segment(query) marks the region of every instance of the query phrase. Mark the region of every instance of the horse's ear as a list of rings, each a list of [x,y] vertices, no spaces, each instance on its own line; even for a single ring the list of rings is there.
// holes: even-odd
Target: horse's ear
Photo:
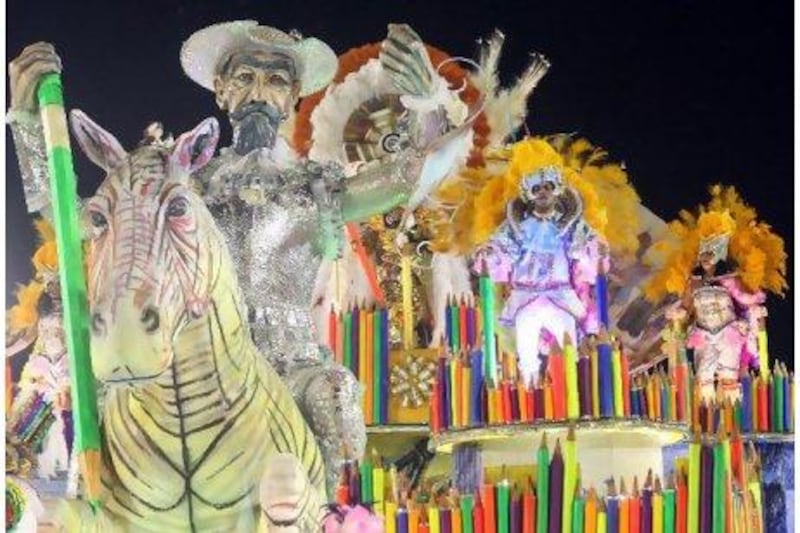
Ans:
[[[176,142],[171,158],[174,164],[186,171],[193,172],[203,167],[213,157],[219,137],[219,125],[217,120],[213,117],[204,120],[192,130],[181,135]]]
[[[108,172],[123,163],[128,156],[116,138],[93,121],[84,113],[79,110],[72,110],[69,115],[71,128],[79,144],[84,152],[91,161]]]

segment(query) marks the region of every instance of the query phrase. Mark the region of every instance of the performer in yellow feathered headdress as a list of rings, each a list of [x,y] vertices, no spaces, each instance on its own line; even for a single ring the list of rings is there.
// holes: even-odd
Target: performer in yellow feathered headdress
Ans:
[[[474,199],[471,240],[480,245],[475,262],[475,270],[487,272],[497,282],[508,283],[510,290],[499,323],[513,331],[522,374],[527,383],[535,378],[540,368],[539,355],[554,339],[560,343],[566,334],[575,342],[583,335],[598,333],[600,315],[593,289],[599,274],[609,270],[608,243],[604,234],[608,227],[608,214],[595,186],[583,177],[578,164],[573,165],[545,139],[530,138],[511,146],[505,173],[487,183]]]
[[[10,399],[9,428],[36,440],[29,445],[42,451],[37,455],[37,477],[49,478],[75,464],[69,460],[73,434],[70,395],[69,367],[64,335],[56,245],[53,230],[45,220],[35,222],[40,242],[32,258],[35,273],[34,280],[17,292],[18,303],[7,312],[6,355],[10,357],[25,350],[30,344],[35,343],[17,384],[18,392],[15,398],[7,382],[7,394]],[[26,425],[31,418],[35,410],[49,411],[42,419],[46,421],[32,435]],[[70,472],[70,491],[74,493],[77,470],[72,468]]]
[[[688,318],[690,324],[687,345],[695,350],[695,366],[703,397],[714,398],[714,377],[718,377],[724,394],[734,400],[739,394],[737,378],[741,369],[759,365],[760,342],[764,342],[763,328],[765,291],[782,294],[786,287],[785,272],[786,255],[782,240],[764,222],[757,222],[755,210],[745,204],[734,188],[716,185],[710,189],[712,200],[695,214],[685,211],[670,225],[671,239],[659,244],[660,252],[666,255],[665,268],[654,277],[647,289],[648,296],[656,300],[669,292],[683,297],[670,314],[676,323]]]

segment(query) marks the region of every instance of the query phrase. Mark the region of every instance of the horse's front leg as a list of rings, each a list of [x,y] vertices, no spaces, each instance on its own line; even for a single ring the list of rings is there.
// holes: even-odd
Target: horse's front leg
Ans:
[[[295,400],[316,438],[325,462],[327,494],[333,496],[345,461],[362,460],[366,447],[366,430],[362,408],[362,398],[363,392],[360,385],[351,372],[339,364],[317,360],[307,360],[299,363],[289,370],[285,378]]]
[[[317,531],[324,515],[324,502],[320,501],[318,493],[310,483],[306,470],[301,462],[296,456],[286,453],[277,453],[269,458],[264,469],[259,488],[259,512],[258,533],[301,533]]]

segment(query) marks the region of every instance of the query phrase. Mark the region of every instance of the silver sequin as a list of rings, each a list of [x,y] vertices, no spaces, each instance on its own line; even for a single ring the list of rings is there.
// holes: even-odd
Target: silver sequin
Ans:
[[[329,494],[335,488],[342,465],[347,460],[362,459],[366,445],[366,432],[361,405],[361,387],[351,372],[330,360],[329,351],[319,345],[311,314],[311,299],[321,258],[316,246],[319,227],[318,210],[311,191],[311,179],[331,170],[313,167],[313,163],[294,163],[288,166],[274,162],[267,151],[256,151],[242,158],[226,148],[198,178],[207,188],[206,200],[229,246],[247,304],[251,329],[257,346],[284,379],[317,438],[325,460]]]

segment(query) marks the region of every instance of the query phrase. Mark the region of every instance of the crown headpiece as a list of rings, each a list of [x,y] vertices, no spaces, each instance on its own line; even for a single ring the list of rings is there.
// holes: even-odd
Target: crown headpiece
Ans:
[[[543,167],[531,173],[524,176],[520,183],[520,190],[523,196],[527,196],[530,192],[532,187],[536,185],[540,185],[549,182],[554,183],[556,192],[560,192],[563,188],[565,183],[562,175],[557,167],[552,165]]]
[[[728,255],[728,251],[731,235],[730,233],[724,233],[702,239],[699,246],[698,257],[706,253],[710,253],[712,256],[712,261],[716,263],[727,259]]]

